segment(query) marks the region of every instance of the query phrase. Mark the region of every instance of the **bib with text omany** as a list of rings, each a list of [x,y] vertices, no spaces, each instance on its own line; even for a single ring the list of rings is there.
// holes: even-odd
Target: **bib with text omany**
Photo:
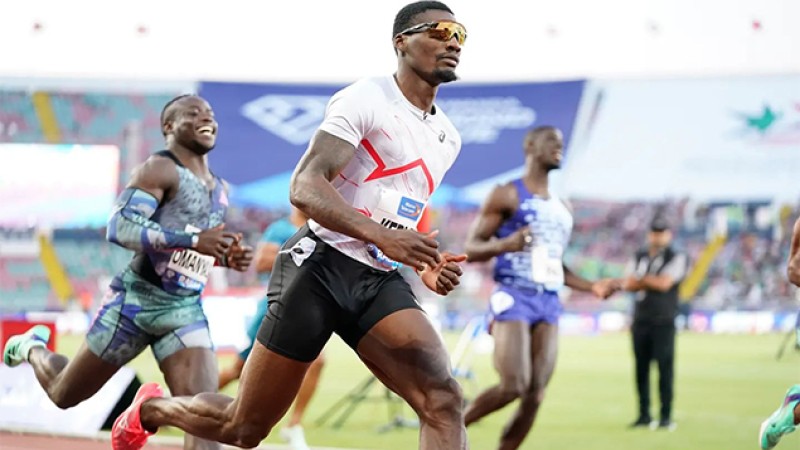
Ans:
[[[208,280],[209,273],[215,264],[215,258],[212,256],[204,255],[192,249],[181,249],[173,252],[168,262],[167,269],[175,273],[179,285],[184,288],[195,289],[204,287]],[[202,230],[190,225],[186,225],[185,231],[190,232],[198,232]]]
[[[373,220],[390,229],[416,229],[426,205],[426,203],[417,199],[404,195],[397,191],[385,188],[381,189],[380,196],[371,216]],[[367,250],[371,256],[383,266],[392,269],[400,268],[401,264],[385,256],[382,251],[373,244],[368,244]]]
[[[563,286],[564,282],[563,259],[563,249],[560,245],[554,244],[542,244],[538,245],[534,244],[531,249],[531,258],[532,278],[534,282],[544,285],[546,289],[556,290]]]

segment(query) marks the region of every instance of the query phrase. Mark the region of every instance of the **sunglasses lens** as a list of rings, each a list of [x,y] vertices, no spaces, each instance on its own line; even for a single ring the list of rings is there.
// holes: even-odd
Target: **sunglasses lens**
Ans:
[[[430,30],[433,37],[447,42],[455,36],[459,45],[463,45],[466,39],[466,31],[462,25],[452,22],[440,22],[435,27]]]
[[[429,36],[433,38],[438,40],[445,41],[449,40],[453,36],[449,32],[449,30],[436,28],[428,29]]]

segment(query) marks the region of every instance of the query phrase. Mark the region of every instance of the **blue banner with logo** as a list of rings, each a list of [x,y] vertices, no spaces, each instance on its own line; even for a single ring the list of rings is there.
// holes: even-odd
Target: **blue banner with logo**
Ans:
[[[288,186],[279,193],[274,189],[285,184],[323,118],[328,99],[343,85],[310,85],[222,83],[202,83],[200,92],[212,105],[220,126],[216,149],[209,155],[214,172],[238,187],[236,197],[245,202],[270,206],[264,195],[277,196],[284,205],[287,201]],[[554,125],[562,130],[567,141],[570,136],[584,84],[582,80],[571,82],[466,85],[458,83],[440,88],[437,104],[445,111],[461,134],[463,144],[460,156],[444,180],[444,192],[457,193],[459,189],[509,173],[523,165],[522,142],[525,134],[530,128],[541,125]]]
[[[343,86],[222,83],[201,83],[200,93],[212,106],[219,124],[217,147],[209,155],[211,166],[216,174],[236,185],[244,185],[293,170],[323,117],[328,99]]]
[[[552,125],[562,130],[567,149],[584,85],[582,80],[569,82],[545,83],[458,85],[446,86],[440,89],[437,102],[454,124],[462,137],[462,150],[456,162],[446,176],[444,182],[461,188],[500,176],[523,165],[524,161],[522,150],[524,136],[531,128],[543,125]]]

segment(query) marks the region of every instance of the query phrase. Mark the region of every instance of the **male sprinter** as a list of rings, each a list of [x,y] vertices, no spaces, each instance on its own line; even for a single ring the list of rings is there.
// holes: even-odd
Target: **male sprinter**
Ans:
[[[457,79],[455,72],[467,33],[448,7],[437,1],[423,1],[404,6],[395,17],[392,40],[398,63],[394,76],[362,79],[335,94],[329,102],[324,120],[293,174],[290,201],[309,217],[309,222],[281,250],[268,288],[269,308],[243,372],[236,399],[218,394],[164,398],[152,383],[141,388],[132,406],[122,415],[112,431],[112,445],[117,450],[140,449],[148,436],[162,426],[175,426],[195,435],[243,447],[256,447],[289,408],[308,369],[334,331],[341,336],[382,382],[407,401],[420,418],[419,449],[452,450],[466,449],[466,434],[461,415],[463,398],[458,383],[454,380],[444,344],[417,302],[408,284],[396,270],[399,262],[416,268],[425,286],[444,296],[459,283],[464,255],[439,254],[435,233],[426,235],[414,231],[427,202],[460,151],[460,135],[434,101],[439,85]]]
[[[150,345],[172,395],[190,395],[217,390],[217,364],[200,298],[212,266],[219,264],[241,271],[246,271],[252,258],[252,249],[240,244],[240,236],[223,230],[223,221],[227,206],[226,185],[210,172],[206,156],[214,147],[218,127],[211,108],[204,99],[191,95],[176,97],[163,108],[161,122],[167,150],[156,153],[137,168],[127,188],[121,193],[108,223],[107,234],[108,240],[136,252],[129,266],[112,280],[109,291],[86,336],[86,341],[73,359],[49,351],[44,347],[49,339],[49,329],[40,325],[9,340],[4,351],[4,362],[11,367],[27,361],[31,364],[40,383],[55,404],[64,409],[74,406],[92,396],[124,365]],[[219,443],[199,439],[186,434],[184,449],[220,449]]]

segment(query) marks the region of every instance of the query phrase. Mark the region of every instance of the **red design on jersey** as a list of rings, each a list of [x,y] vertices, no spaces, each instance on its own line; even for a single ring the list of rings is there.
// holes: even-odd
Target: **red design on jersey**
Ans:
[[[360,212],[361,213],[367,217],[371,218],[372,216],[371,212],[366,207],[362,209],[356,207],[356,211]]]
[[[341,174],[339,174],[339,178],[340,177],[348,183],[356,187],[357,187],[360,185]]]
[[[385,163],[370,142],[366,138],[360,142],[377,165],[376,169],[371,172],[364,180],[364,182],[388,177],[406,172],[418,167],[422,170],[426,178],[428,185],[428,194],[432,195],[434,188],[434,183],[433,178],[423,159],[420,158],[409,163],[401,166],[391,168],[387,168]]]

